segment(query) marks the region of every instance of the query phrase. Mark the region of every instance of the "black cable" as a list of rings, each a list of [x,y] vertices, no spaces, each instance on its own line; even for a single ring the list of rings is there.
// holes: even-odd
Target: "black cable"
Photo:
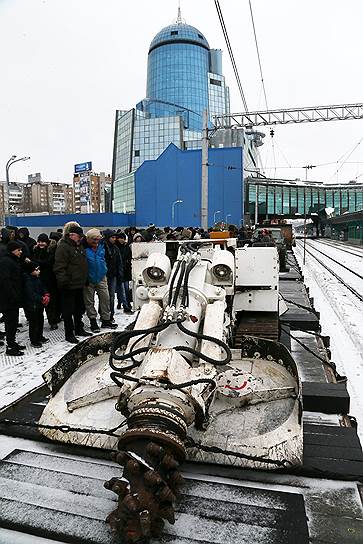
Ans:
[[[292,339],[296,342],[304,349],[324,364],[333,370],[335,378],[340,382],[344,382],[348,381],[346,376],[342,376],[336,371],[336,367],[334,363],[323,358],[318,355],[312,350],[297,338],[294,336],[282,326],[281,325],[282,330]]]
[[[252,23],[253,29],[256,48],[261,78],[265,101],[267,111],[269,110],[268,105],[266,92],[263,75],[262,68],[261,60],[259,50],[257,38],[257,35],[255,26],[253,12],[252,7],[251,0],[249,0],[249,5]]]
[[[188,436],[185,443],[186,448],[196,448],[202,451],[214,453],[221,454],[228,456],[230,455],[239,458],[267,464],[273,464],[285,468],[290,465],[291,466],[293,465],[289,460],[285,459],[279,460],[271,459],[266,457],[260,456],[253,456],[248,454],[244,454],[240,452],[233,451],[222,449],[216,446],[206,446],[194,441],[193,439]]]
[[[16,425],[29,427],[34,428],[39,428],[53,430],[58,430],[64,433],[73,432],[80,432],[90,434],[102,434],[110,436],[115,436],[118,438],[120,437],[114,433],[119,429],[127,424],[126,420],[116,427],[109,430],[102,430],[98,429],[92,430],[86,428],[72,427],[68,425],[52,425],[42,424],[38,422],[23,420],[13,420],[5,418],[6,419],[0,419],[0,425],[16,426]]]
[[[186,263],[185,261],[182,261],[180,273],[176,287],[172,301],[172,306],[176,307],[177,301],[185,273]]]
[[[118,387],[122,388],[123,386],[123,384],[117,379],[119,378],[137,383],[139,383],[140,380],[139,379],[120,372],[111,372],[110,375],[110,377]]]
[[[227,365],[232,359],[232,354],[230,349],[226,343],[216,338],[206,335],[199,333],[195,333],[184,327],[181,322],[177,323],[179,329],[186,334],[195,338],[199,340],[204,340],[212,342],[220,346],[224,350],[226,354],[226,358],[220,361],[217,361],[192,348],[185,346],[176,346],[173,348],[177,351],[184,351],[192,354],[200,358],[205,361],[217,366]]]
[[[188,263],[185,274],[183,289],[181,301],[181,306],[184,307],[188,307],[189,305],[189,288],[188,284],[189,280],[189,276],[192,270],[196,265],[198,260],[194,259]]]
[[[241,82],[231,46],[224,20],[221,8],[218,0],[214,0],[217,11],[218,16],[222,29],[227,47],[232,65],[236,79],[238,87],[242,100],[244,107],[246,112],[248,112],[248,108]]]
[[[175,280],[180,268],[181,263],[182,262],[178,260],[177,263],[176,268],[173,274],[170,285],[169,290],[168,302],[168,306],[170,306],[172,299],[173,291]]]
[[[180,389],[201,383],[208,383],[216,387],[216,383],[215,380],[208,378],[202,378],[200,379],[191,380],[189,381],[184,383],[178,384],[163,384],[164,389]]]
[[[283,300],[286,302],[302,309],[304,309],[316,315],[317,317],[319,314],[319,312],[318,312],[313,308],[297,303],[294,301],[287,299],[283,296],[281,292],[279,293]]]

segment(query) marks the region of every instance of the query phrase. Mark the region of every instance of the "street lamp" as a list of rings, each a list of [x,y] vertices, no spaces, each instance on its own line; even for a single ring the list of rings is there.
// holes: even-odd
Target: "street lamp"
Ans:
[[[219,211],[215,211],[213,215],[214,219],[214,223],[212,224],[216,224],[216,215],[221,213],[221,210],[217,210]]]
[[[9,178],[9,170],[11,166],[17,162],[22,161],[30,160],[30,157],[25,157],[17,158],[17,156],[16,155],[12,155],[6,164],[6,187],[7,199],[9,215],[9,226],[10,224],[10,189],[9,187],[10,183]],[[6,208],[5,210],[4,209],[6,215]]]
[[[178,199],[172,203],[171,210],[171,221],[172,225],[170,226],[174,227],[175,211],[175,205],[178,204],[183,203],[183,200]]]

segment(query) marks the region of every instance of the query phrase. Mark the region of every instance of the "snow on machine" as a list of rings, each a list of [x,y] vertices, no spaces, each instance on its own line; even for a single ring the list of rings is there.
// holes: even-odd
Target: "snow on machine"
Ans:
[[[112,458],[124,467],[123,478],[113,478],[104,485],[118,495],[117,509],[108,516],[108,521],[121,542],[144,542],[160,536],[165,520],[174,523],[174,506],[182,480],[180,466],[185,460],[269,470],[301,465],[303,452],[301,386],[295,362],[286,347],[278,342],[278,317],[285,309],[278,292],[278,255],[275,247],[236,247],[236,240],[179,241],[176,262],[168,257],[170,246],[166,243],[139,243],[133,245],[133,289],[134,307],[140,310],[132,329],[95,336],[75,347],[43,376],[53,394],[41,417],[42,433],[54,440],[112,450]],[[76,430],[65,433],[53,426],[68,426]]]

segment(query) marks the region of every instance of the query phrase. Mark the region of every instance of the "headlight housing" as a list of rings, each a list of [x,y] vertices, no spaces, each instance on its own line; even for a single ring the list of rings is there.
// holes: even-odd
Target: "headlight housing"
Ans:
[[[214,276],[220,280],[227,280],[231,277],[232,271],[228,265],[224,264],[220,263],[222,264],[218,264],[213,267],[213,272]]]
[[[161,281],[164,279],[165,275],[164,271],[160,268],[156,266],[152,266],[147,268],[147,276],[152,280],[157,281]]]

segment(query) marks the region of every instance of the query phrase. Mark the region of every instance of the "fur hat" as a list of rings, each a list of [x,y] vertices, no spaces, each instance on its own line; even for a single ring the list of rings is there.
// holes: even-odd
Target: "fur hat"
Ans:
[[[81,236],[83,236],[83,229],[79,226],[75,226],[77,225],[69,227],[68,232],[68,234],[75,233]]]
[[[102,238],[102,236],[100,230],[96,228],[92,228],[86,232],[86,235],[87,239],[92,238]]]
[[[65,224],[63,227],[63,236],[67,234],[69,234],[69,229],[72,227],[76,226],[80,227],[79,223],[75,221],[71,221],[66,223]]]

